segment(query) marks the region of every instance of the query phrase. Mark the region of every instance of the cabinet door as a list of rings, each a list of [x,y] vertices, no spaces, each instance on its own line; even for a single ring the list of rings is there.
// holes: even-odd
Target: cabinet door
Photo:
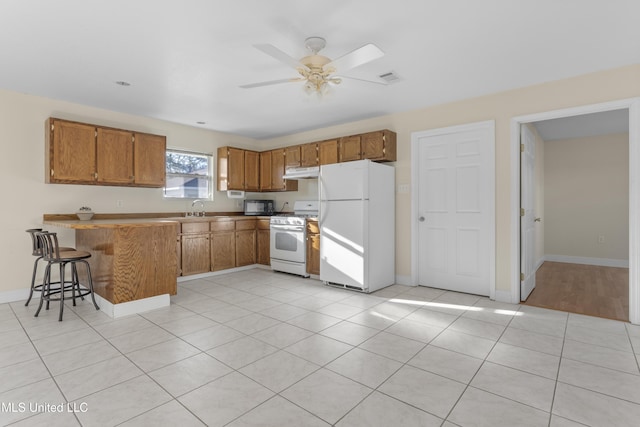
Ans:
[[[273,190],[285,190],[285,181],[283,177],[285,170],[285,153],[284,149],[278,149],[271,152],[272,153],[271,188]]]
[[[329,140],[318,143],[319,159],[319,164],[321,165],[338,163],[338,139]]]
[[[271,176],[272,162],[272,154],[270,150],[265,152],[260,152],[260,177],[259,181],[260,185],[260,191],[271,190],[271,182],[272,174]]]
[[[256,230],[243,230],[241,231],[236,231],[236,267],[254,264],[256,263]]]
[[[360,135],[351,136],[345,137],[340,138],[340,142],[339,146],[340,152],[339,161],[341,162],[352,161],[361,159],[361,140]]]
[[[300,166],[307,167],[318,166],[318,143],[310,143],[306,144],[300,146],[301,154]]]
[[[227,160],[228,158],[228,190],[244,190],[244,150],[230,147],[229,146]]]
[[[228,231],[226,232],[217,232],[211,234],[211,271],[217,271],[235,267],[235,240],[235,231]]]
[[[260,178],[260,157],[258,152],[252,151],[245,151],[244,156],[244,161],[245,191],[258,191],[260,188],[259,182]]]
[[[320,234],[307,234],[306,261],[307,274],[311,274],[320,275]]]
[[[290,147],[286,147],[285,152],[285,167],[301,167],[301,151],[300,146],[292,146]]]
[[[96,170],[96,126],[53,119],[50,122],[50,133],[48,141],[47,153],[49,170],[47,176],[49,182],[94,183]]]
[[[166,182],[166,137],[157,135],[138,133],[134,133],[134,182],[139,185],[153,187],[164,187]]]
[[[257,258],[256,263],[264,265],[270,265],[270,230],[259,229],[257,232]]]
[[[361,135],[362,158],[381,161],[396,161],[396,133],[387,130],[371,132]]]
[[[182,275],[189,275],[203,273],[210,271],[209,240],[209,233],[202,233],[200,234],[183,235],[181,245],[182,257]]]
[[[320,239],[318,221],[308,220],[306,226],[307,237],[306,246],[306,257],[307,273],[318,275],[320,274]]]
[[[134,157],[133,142],[133,134],[130,132],[106,128],[97,128],[97,181],[100,183],[123,184],[128,184],[133,183],[134,177],[133,161]]]

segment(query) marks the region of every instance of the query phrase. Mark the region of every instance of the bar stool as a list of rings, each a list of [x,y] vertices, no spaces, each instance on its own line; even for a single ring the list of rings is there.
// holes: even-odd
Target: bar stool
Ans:
[[[37,272],[38,262],[43,258],[42,249],[36,236],[36,233],[44,231],[40,227],[35,229],[28,229],[26,230],[30,235],[32,242],[32,255],[36,257],[34,263],[31,283],[29,296],[25,304],[27,307],[32,297],[34,291],[41,291],[42,287],[42,284],[38,285],[35,284],[35,280]],[[64,252],[69,251],[75,250],[75,248],[69,247],[60,247],[59,250]]]
[[[60,306],[59,321],[62,321],[64,304],[65,298],[65,292],[71,291],[71,296],[74,307],[76,304],[76,296],[84,300],[84,296],[90,295],[94,306],[98,310],[100,309],[95,300],[90,265],[86,260],[92,256],[89,252],[73,250],[69,251],[62,251],[58,244],[57,233],[47,232],[37,232],[36,236],[42,249],[43,258],[47,263],[44,279],[42,286],[40,303],[35,315],[37,318],[45,300],[47,302],[46,307],[48,310],[50,301],[60,301]],[[85,265],[87,270],[87,285],[82,285],[86,288],[81,290],[76,263],[81,263]],[[60,287],[51,289],[51,285],[59,282],[51,282],[51,268],[54,264],[58,264],[60,277],[59,280]],[[71,265],[71,282],[65,281],[65,272],[67,263]],[[71,285],[66,286],[67,282]]]

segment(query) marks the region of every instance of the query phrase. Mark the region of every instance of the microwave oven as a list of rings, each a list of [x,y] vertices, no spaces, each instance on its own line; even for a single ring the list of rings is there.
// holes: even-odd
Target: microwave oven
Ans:
[[[268,216],[273,215],[274,209],[274,200],[244,200],[244,215],[266,215]]]

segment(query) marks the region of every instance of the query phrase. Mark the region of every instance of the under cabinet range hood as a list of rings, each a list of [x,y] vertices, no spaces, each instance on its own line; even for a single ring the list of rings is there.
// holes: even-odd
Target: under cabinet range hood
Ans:
[[[307,179],[311,179],[318,178],[319,174],[319,165],[314,167],[292,167],[286,168],[283,178],[290,180]]]

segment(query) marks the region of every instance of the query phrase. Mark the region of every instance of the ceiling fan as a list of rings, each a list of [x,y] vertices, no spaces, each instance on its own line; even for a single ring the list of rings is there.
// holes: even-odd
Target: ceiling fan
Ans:
[[[336,76],[336,71],[341,73],[362,65],[384,56],[384,52],[374,44],[369,43],[334,60],[318,53],[327,45],[325,39],[321,37],[310,37],[305,40],[305,47],[310,50],[312,54],[297,60],[271,44],[260,44],[254,45],[257,49],[283,63],[293,67],[301,75],[297,77],[241,85],[240,88],[253,88],[291,82],[305,82],[304,88],[309,93],[317,92],[321,94],[327,91],[330,83],[336,85],[342,83],[342,78],[346,78],[384,85],[387,85],[382,82],[367,80],[340,75],[340,77]]]

